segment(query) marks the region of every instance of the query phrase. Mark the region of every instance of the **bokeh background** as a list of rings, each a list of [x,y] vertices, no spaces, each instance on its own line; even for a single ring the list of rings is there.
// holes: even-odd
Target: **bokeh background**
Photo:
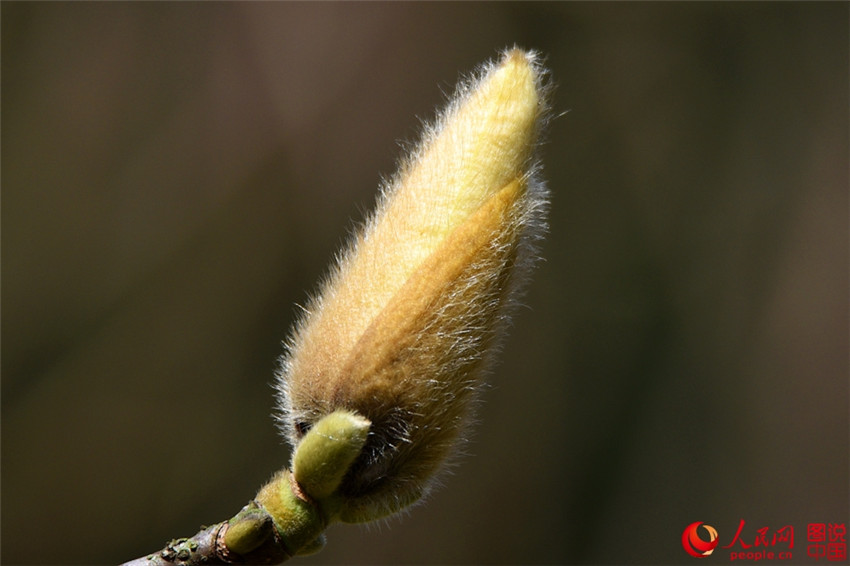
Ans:
[[[745,518],[744,536],[752,543],[758,528],[796,527],[794,563],[805,563],[805,524],[848,521],[848,3],[2,3],[2,562],[9,564],[105,564],[130,560],[232,515],[289,456],[272,423],[272,378],[282,338],[347,233],[371,206],[380,177],[392,174],[401,142],[415,140],[420,120],[431,117],[460,76],[513,43],[544,52],[557,88],[544,159],[554,203],[544,257],[477,415],[480,421],[464,459],[430,500],[402,519],[371,527],[333,526],[326,550],[299,563],[403,564],[688,563],[679,539],[686,524],[701,520],[716,527],[725,545]]]

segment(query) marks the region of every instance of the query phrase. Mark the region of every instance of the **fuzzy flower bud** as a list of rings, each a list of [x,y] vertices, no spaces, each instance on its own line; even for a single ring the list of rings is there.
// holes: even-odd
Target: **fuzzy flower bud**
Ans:
[[[546,113],[542,73],[534,54],[514,49],[459,88],[458,93],[388,185],[382,188],[376,210],[342,255],[318,296],[309,303],[288,344],[278,379],[280,420],[293,446],[297,447],[306,433],[324,417],[338,411],[362,416],[371,423],[364,446],[335,490],[342,501],[338,518],[348,522],[369,521],[399,510],[426,494],[463,432],[485,367],[505,328],[509,311],[534,260],[533,242],[543,233],[548,191],[537,178],[534,154],[540,125]]]

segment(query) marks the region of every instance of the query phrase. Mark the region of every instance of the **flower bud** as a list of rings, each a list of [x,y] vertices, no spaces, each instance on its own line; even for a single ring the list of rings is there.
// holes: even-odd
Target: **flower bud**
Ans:
[[[340,410],[358,414],[372,423],[364,446],[336,490],[343,501],[338,519],[349,522],[369,521],[399,510],[424,495],[451,456],[468,420],[481,376],[508,322],[508,315],[534,258],[534,242],[543,233],[548,194],[538,177],[534,156],[540,125],[546,113],[542,71],[533,53],[512,49],[462,87],[433,127],[427,128],[418,147],[401,164],[399,174],[381,190],[376,211],[351,242],[317,296],[308,305],[288,344],[279,375],[281,423],[293,446],[297,446],[308,430],[325,416]]]

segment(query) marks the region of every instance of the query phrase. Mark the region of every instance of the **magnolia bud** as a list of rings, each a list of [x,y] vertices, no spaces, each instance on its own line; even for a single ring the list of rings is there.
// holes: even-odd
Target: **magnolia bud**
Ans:
[[[533,242],[543,234],[548,194],[538,177],[534,156],[540,125],[546,113],[542,71],[534,54],[513,49],[458,89],[458,93],[409,157],[402,161],[399,174],[381,190],[376,211],[342,255],[318,296],[309,303],[288,344],[278,377],[280,421],[293,446],[298,447],[307,432],[323,418],[339,410],[363,417],[370,424],[365,443],[343,477],[318,478],[311,489],[327,493],[331,487],[340,502],[338,518],[348,522],[370,521],[400,509],[424,496],[451,455],[468,421],[481,376],[508,322],[508,315],[534,258]],[[356,435],[339,441],[341,446],[356,445],[362,440]],[[295,477],[306,464],[297,459],[294,463]]]

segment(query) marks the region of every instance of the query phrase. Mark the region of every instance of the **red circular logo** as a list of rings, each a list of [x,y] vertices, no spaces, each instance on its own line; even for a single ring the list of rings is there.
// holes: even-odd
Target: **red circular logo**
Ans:
[[[711,555],[718,543],[717,536],[717,531],[711,526],[698,521],[691,524],[685,528],[682,537],[682,544],[686,552],[695,557],[701,558]],[[708,541],[703,540],[698,533],[698,529],[701,525],[708,533],[709,537]]]

